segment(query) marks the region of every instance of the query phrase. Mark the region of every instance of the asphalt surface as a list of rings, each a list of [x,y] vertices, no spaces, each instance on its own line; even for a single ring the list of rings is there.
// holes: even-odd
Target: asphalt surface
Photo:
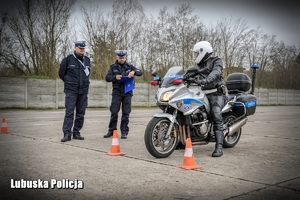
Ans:
[[[292,106],[270,107],[258,106],[255,115],[250,116],[247,124],[243,127],[240,142],[233,148],[223,150],[224,154],[221,158],[212,158],[211,154],[214,149],[214,143],[193,146],[195,164],[202,166],[202,169],[192,170],[186,170],[176,167],[183,164],[184,149],[175,151],[170,157],[163,159],[156,159],[149,154],[144,145],[144,133],[146,126],[153,114],[161,111],[156,108],[134,108],[130,116],[130,132],[127,139],[118,139],[121,151],[126,154],[122,156],[109,156],[105,154],[111,150],[112,138],[102,138],[107,131],[110,114],[108,109],[87,109],[85,123],[81,133],[85,140],[72,140],[65,143],[59,142],[63,135],[61,129],[65,110],[0,110],[0,119],[6,118],[9,134],[0,134],[0,199],[145,199],[226,199],[235,200],[270,199],[300,199],[300,127],[299,123],[300,115],[300,107]],[[29,189],[19,187],[32,187],[38,187]],[[74,190],[75,185],[80,188]]]

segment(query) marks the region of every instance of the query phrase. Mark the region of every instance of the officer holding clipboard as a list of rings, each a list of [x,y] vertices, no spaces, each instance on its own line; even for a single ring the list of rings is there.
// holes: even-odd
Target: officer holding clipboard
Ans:
[[[110,67],[106,76],[106,82],[112,82],[112,99],[110,109],[111,115],[109,124],[108,129],[108,133],[104,135],[104,138],[108,138],[112,136],[114,130],[117,130],[118,112],[122,106],[122,115],[120,127],[121,133],[121,139],[126,139],[129,132],[129,126],[128,128],[129,121],[129,117],[131,110],[131,100],[133,95],[134,83],[134,76],[142,76],[142,70],[138,69],[134,66],[126,61],[127,50],[116,50],[116,61]]]

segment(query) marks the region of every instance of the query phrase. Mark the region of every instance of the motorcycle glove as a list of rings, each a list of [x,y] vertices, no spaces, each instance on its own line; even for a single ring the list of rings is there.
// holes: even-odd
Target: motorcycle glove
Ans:
[[[184,81],[189,81],[187,80],[195,75],[193,74],[188,73],[184,75],[183,78]]]
[[[201,80],[197,82],[197,85],[201,86],[205,86],[207,84],[207,80],[205,79],[201,79]]]

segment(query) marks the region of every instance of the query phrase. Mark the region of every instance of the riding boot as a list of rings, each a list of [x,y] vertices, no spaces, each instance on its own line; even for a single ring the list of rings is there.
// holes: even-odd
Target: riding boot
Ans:
[[[207,138],[206,139],[205,138],[206,142],[210,143],[208,142],[215,142],[215,135],[210,132],[209,131]]]
[[[214,152],[212,153],[212,157],[221,157],[223,155],[222,148],[224,136],[222,132],[220,131],[216,131],[215,134],[216,141],[215,148]]]

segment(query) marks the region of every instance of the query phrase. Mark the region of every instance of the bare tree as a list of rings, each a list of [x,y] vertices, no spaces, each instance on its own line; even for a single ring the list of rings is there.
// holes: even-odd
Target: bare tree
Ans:
[[[245,52],[243,48],[247,46],[246,39],[251,32],[252,32],[247,25],[247,22],[240,19],[235,20],[232,18],[224,18],[217,22],[215,30],[217,34],[217,42],[215,42],[217,51],[222,59],[223,59],[223,63],[225,68],[225,78],[229,74],[235,71],[236,67],[240,66],[245,56]]]
[[[75,7],[75,0],[23,0],[15,10],[5,13],[1,13],[0,30],[0,75],[33,75],[53,77],[57,77],[57,69],[60,61],[68,52],[71,48],[70,44],[77,38],[84,38],[89,44],[87,53],[91,56],[93,68],[90,76],[95,79],[104,79],[110,64],[115,61],[114,50],[119,49],[128,49],[128,61],[143,69],[144,73],[142,79],[150,80],[152,70],[156,70],[162,75],[172,66],[180,66],[184,69],[195,64],[191,57],[191,49],[196,42],[206,40],[212,44],[215,55],[221,57],[225,68],[224,72],[225,77],[230,73],[240,71],[248,72],[244,69],[255,63],[260,65],[256,82],[258,87],[299,88],[299,55],[300,49],[293,46],[286,46],[282,41],[277,43],[275,35],[264,34],[260,29],[250,29],[245,21],[241,19],[225,18],[219,20],[216,25],[204,26],[200,18],[188,4],[183,4],[171,12],[165,7],[161,8],[158,17],[147,18],[141,5],[138,0],[114,0],[112,9],[107,11],[101,11],[97,5],[90,5],[90,9],[81,8],[83,18],[76,19],[77,27],[73,30],[69,30],[71,14]]]
[[[247,53],[247,57],[248,61],[251,64],[255,64],[253,63],[259,64],[260,68],[258,71],[257,82],[256,82],[258,87],[260,87],[264,85],[266,85],[267,79],[266,80],[267,73],[265,72],[270,71],[274,68],[274,64],[272,63],[272,59],[278,56],[286,51],[286,49],[284,43],[280,42],[280,43],[275,41],[276,37],[275,35],[271,36],[266,34],[262,34],[264,33],[258,29],[250,34],[249,33],[250,40],[250,44],[249,42],[246,49]]]
[[[7,24],[9,13],[7,12],[1,12],[0,15],[1,19],[0,24],[0,75],[5,76],[9,75],[9,69],[8,64],[9,66],[9,61],[7,58],[9,54],[7,50],[8,49],[10,49],[12,44],[11,43],[11,39],[9,36],[9,34]],[[11,63],[11,66],[14,66],[13,63]],[[14,70],[11,70],[11,74],[13,71]]]
[[[124,49],[128,50],[128,60],[134,60],[139,59],[136,55],[142,41],[141,35],[142,25],[145,17],[142,7],[137,0],[115,0],[112,7],[112,11],[107,13],[101,12],[99,8],[93,5],[89,10],[82,8],[84,19],[84,35],[91,45],[93,65],[92,78],[100,79],[104,79],[110,64],[114,61],[115,57],[114,51],[117,49]]]
[[[139,39],[140,30],[143,21],[145,17],[145,16],[142,5],[137,1],[139,0],[114,0],[112,13],[111,12],[110,16],[112,19],[112,27],[114,28],[117,40],[116,43],[118,48],[121,49],[131,49],[133,50],[136,43],[139,42],[140,37]]]
[[[139,58],[140,62],[140,66],[143,71],[143,79],[146,80],[150,80],[152,76],[151,77],[151,72],[155,70],[156,70],[156,66],[155,62],[157,53],[157,49],[158,49],[155,42],[156,40],[156,22],[153,17],[150,19],[145,19],[145,24],[144,22],[143,31],[139,34],[142,38],[142,42],[140,42],[138,48],[139,50],[136,51],[136,54]]]
[[[147,33],[150,35],[146,38],[148,41],[148,55],[151,54],[150,66],[154,65],[157,71],[165,72],[172,66],[181,66],[184,70],[189,66],[194,64],[191,58],[191,48],[198,40],[202,36],[204,27],[198,16],[192,15],[193,11],[189,4],[183,4],[177,8],[176,7],[174,12],[168,12],[167,7],[162,8],[159,13],[157,20],[151,20],[151,25],[148,25]]]
[[[171,14],[167,12],[167,7],[165,7],[159,11],[158,21],[154,22],[154,24],[152,32],[153,33],[152,38],[153,45],[151,46],[152,48],[153,58],[152,62],[155,66],[155,67],[158,71],[161,70],[165,73],[173,64],[174,60],[172,59],[172,55],[175,55],[175,45],[173,40],[172,40],[174,36],[172,31],[168,31],[171,29],[169,19]]]
[[[300,71],[300,49],[298,49],[296,53],[298,54],[295,58],[293,63],[291,63],[290,73],[291,75],[291,83],[289,88],[294,89],[295,89],[299,90],[300,88],[300,81],[299,77]]]
[[[17,64],[19,71],[26,75],[40,75],[53,77],[57,77],[58,60],[61,55],[58,51],[63,49],[62,44],[67,42],[62,40],[63,35],[64,35],[68,25],[68,21],[71,13],[72,7],[75,1],[71,0],[24,0],[16,9],[9,19],[8,24],[12,35],[13,45],[10,51],[10,57],[8,58],[9,62]]]
[[[111,22],[109,14],[105,14],[97,5],[92,5],[89,9],[81,8],[83,15],[83,20],[84,24],[80,27],[85,27],[83,33],[82,33],[90,45],[91,55],[93,65],[92,70],[91,77],[95,79],[105,79],[105,76],[109,68],[110,64],[114,61],[115,57],[114,56],[114,52],[116,48],[115,41],[116,40],[114,31],[111,25]]]
[[[274,66],[272,70],[270,75],[270,79],[262,86],[264,87],[272,88],[287,89],[300,89],[300,81],[299,77],[300,71],[300,54],[298,50],[293,46],[287,46],[284,51],[280,54],[276,56],[271,58],[272,65]]]
[[[191,58],[191,50],[193,46],[198,40],[198,38],[202,38],[204,33],[204,26],[197,15],[192,16],[194,9],[193,10],[189,4],[182,4],[180,7],[176,8],[174,13],[171,17],[171,23],[169,26],[173,28],[169,30],[174,33],[173,39],[175,42],[176,48],[176,60],[173,62],[177,65],[181,66],[186,69],[189,66],[194,64]]]

